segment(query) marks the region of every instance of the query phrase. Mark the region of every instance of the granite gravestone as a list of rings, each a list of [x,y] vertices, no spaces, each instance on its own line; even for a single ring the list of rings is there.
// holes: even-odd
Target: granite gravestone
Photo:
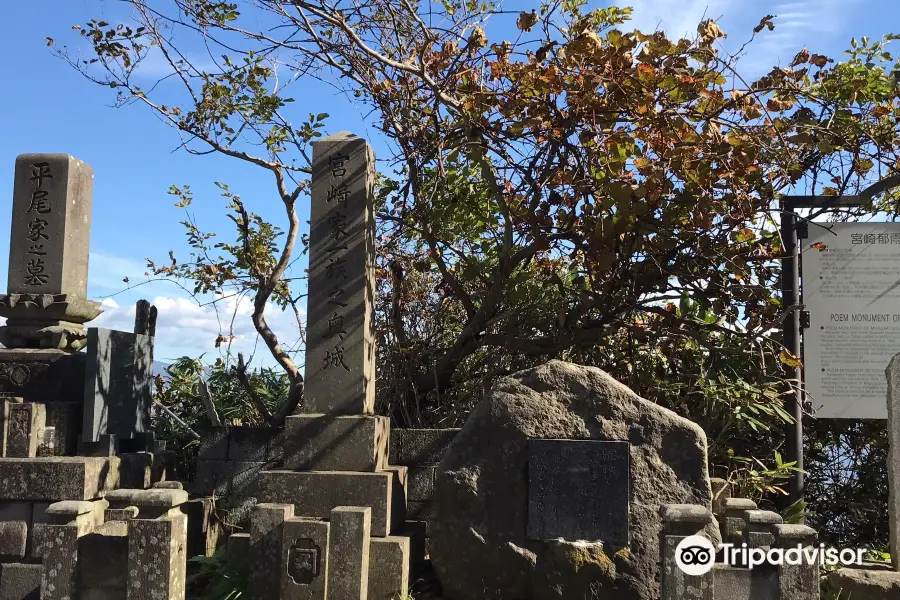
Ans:
[[[152,376],[152,349],[153,339],[148,335],[96,328],[89,328],[88,335],[84,397],[84,415],[81,438],[85,442],[99,442],[102,436],[113,434],[119,440],[133,439],[135,435],[150,431],[150,409],[152,398],[150,384]]]
[[[560,538],[569,541],[601,541],[613,547],[623,547],[629,544],[629,514],[630,450],[628,442],[612,441],[564,440],[534,439],[528,441],[528,506],[527,537],[536,540],[548,540]]]
[[[311,213],[307,354],[303,413],[360,415],[374,413],[374,341],[372,331],[374,291],[374,211],[373,206],[374,156],[368,142],[345,131],[313,143],[313,167]]]
[[[8,294],[0,296],[0,316],[8,317],[6,325],[0,328],[0,341],[8,348],[55,348],[74,351],[84,346],[83,324],[100,314],[99,303],[86,300],[93,173],[91,166],[66,154],[24,154],[16,158],[8,276]]]

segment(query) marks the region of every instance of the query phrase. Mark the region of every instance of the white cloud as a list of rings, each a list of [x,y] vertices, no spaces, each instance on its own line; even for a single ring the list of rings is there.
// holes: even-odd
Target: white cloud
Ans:
[[[690,39],[696,36],[698,23],[705,18],[717,19],[722,16],[725,10],[739,3],[735,0],[637,0],[627,4],[635,8],[630,25],[648,34],[658,30],[664,30],[670,38],[686,37]]]
[[[205,353],[208,360],[226,352],[227,344],[223,344],[220,349],[215,349],[215,340],[220,335],[228,336],[230,331],[235,337],[231,343],[231,353],[243,352],[246,356],[255,355],[254,365],[275,365],[274,360],[263,342],[258,336],[251,321],[252,300],[245,298],[239,301],[235,297],[223,298],[214,304],[200,305],[187,297],[157,296],[150,301],[158,309],[155,358],[164,362],[184,355],[195,356]],[[268,322],[286,350],[299,349],[300,332],[291,307],[284,311],[269,302],[265,314]],[[123,306],[110,297],[103,301],[104,313],[88,325],[132,332],[135,318],[135,305]],[[302,364],[302,354],[296,355]],[[301,314],[301,318],[305,318],[305,309]]]

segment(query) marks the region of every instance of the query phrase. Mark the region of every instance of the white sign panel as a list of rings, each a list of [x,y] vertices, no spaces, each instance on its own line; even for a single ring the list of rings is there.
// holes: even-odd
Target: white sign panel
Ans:
[[[803,332],[805,385],[819,418],[887,418],[885,370],[892,357],[900,352],[900,223],[809,223],[809,238],[801,239],[802,301],[810,314],[810,327]]]

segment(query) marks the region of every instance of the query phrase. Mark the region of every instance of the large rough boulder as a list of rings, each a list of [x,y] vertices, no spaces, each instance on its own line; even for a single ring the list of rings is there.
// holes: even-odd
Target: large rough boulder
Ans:
[[[698,425],[640,397],[599,369],[556,361],[501,379],[473,412],[439,465],[430,523],[430,554],[448,600],[656,600],[659,596],[659,566],[660,504],[683,503],[712,507],[705,434]],[[534,541],[526,538],[528,495],[528,440],[536,438],[629,441],[631,469],[630,544],[624,548],[572,540]],[[705,533],[717,544],[720,536],[713,525]]]

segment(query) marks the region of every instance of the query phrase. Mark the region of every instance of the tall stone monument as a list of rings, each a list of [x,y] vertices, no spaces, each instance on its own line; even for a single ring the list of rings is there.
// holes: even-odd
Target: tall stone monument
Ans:
[[[8,348],[53,348],[72,352],[84,346],[86,337],[83,325],[100,314],[99,303],[87,300],[87,288],[93,172],[89,165],[71,156],[63,154],[23,154],[16,159],[8,279],[8,294],[0,296],[0,315],[7,318],[6,326],[0,327],[0,342]]]
[[[374,341],[372,331],[374,295],[374,154],[365,140],[344,132],[313,143],[313,174],[311,212],[308,314],[309,318],[306,358],[304,411],[308,413],[369,414],[374,413]]]
[[[261,471],[251,537],[251,599],[388,600],[405,591],[408,580],[409,538],[395,535],[406,516],[406,468],[387,466],[389,419],[374,415],[374,342],[372,332],[374,293],[374,154],[365,140],[344,132],[313,143],[313,159],[307,349],[304,399],[299,414],[288,417],[283,438],[284,456],[281,470]],[[265,573],[279,573],[280,580],[272,581]]]

